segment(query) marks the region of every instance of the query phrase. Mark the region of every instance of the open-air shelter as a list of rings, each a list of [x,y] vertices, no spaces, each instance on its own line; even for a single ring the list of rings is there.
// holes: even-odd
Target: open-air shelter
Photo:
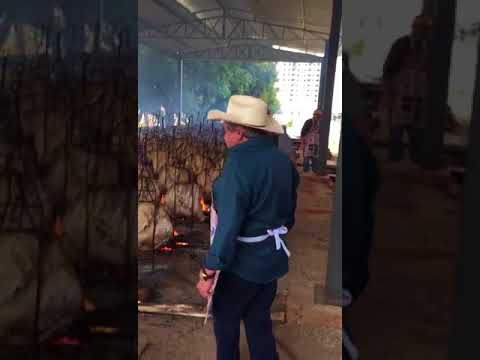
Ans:
[[[341,26],[341,1],[335,0],[186,0],[141,0],[138,4],[139,29],[139,43],[158,50],[177,60],[178,67],[178,101],[177,112],[182,113],[182,97],[183,65],[185,61],[271,62],[316,62],[322,64],[319,94],[319,106],[323,109],[326,116],[319,133],[321,146],[317,163],[320,173],[325,173],[326,165],[336,63],[339,50]],[[341,293],[341,175],[337,170],[336,203],[333,219],[333,234],[330,242],[327,281],[327,292],[330,298],[339,300]],[[340,169],[341,150],[336,169]]]

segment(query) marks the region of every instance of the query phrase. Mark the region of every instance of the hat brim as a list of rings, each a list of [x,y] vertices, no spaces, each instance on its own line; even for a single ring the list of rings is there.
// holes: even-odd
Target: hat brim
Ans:
[[[266,126],[256,126],[244,123],[244,122],[234,115],[218,110],[210,110],[207,116],[208,120],[215,121],[223,121],[243,126],[260,130],[271,133],[278,134],[284,134],[284,130],[280,123],[277,122],[272,116],[268,116],[268,121]]]

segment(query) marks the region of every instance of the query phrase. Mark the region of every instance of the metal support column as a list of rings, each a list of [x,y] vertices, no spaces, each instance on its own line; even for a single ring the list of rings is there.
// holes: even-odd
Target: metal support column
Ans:
[[[325,44],[325,52],[321,66],[320,83],[318,101],[318,107],[322,109],[323,109],[324,105],[325,96],[326,80],[327,65],[328,55],[327,56],[328,51],[329,41],[327,40]]]
[[[99,0],[99,21],[100,25],[102,25],[104,21],[104,0]]]
[[[433,4],[429,5],[425,10],[432,10],[433,24],[432,38],[431,41],[428,72],[428,90],[426,104],[427,118],[421,158],[424,167],[428,169],[438,169],[442,167],[442,159],[444,143],[444,133],[447,110],[447,106],[449,86],[449,78],[451,57],[455,26],[456,0],[436,0]]]
[[[324,89],[323,103],[319,97],[319,104],[324,114],[323,121],[320,122],[320,131],[319,135],[320,139],[320,143],[318,156],[314,160],[313,169],[319,174],[324,175],[326,170],[326,163],[328,155],[328,144],[330,128],[330,124],[332,116],[332,107],[336,68],[338,53],[341,26],[342,6],[342,0],[334,0],[333,4],[330,37],[328,43],[328,47],[325,57],[326,61],[325,78]]]
[[[478,328],[480,317],[477,310],[480,299],[478,288],[478,274],[480,270],[480,263],[477,258],[480,251],[480,243],[478,239],[478,206],[480,202],[480,158],[477,154],[480,154],[480,37],[478,43],[475,87],[469,139],[466,175],[464,186],[464,192],[463,223],[462,236],[457,263],[456,294],[454,313],[449,348],[448,359],[453,360],[470,358],[472,354],[478,353],[478,333],[471,330]]]
[[[104,0],[99,0],[99,10],[98,8],[99,14],[98,13],[99,19],[99,30],[98,28],[99,34],[99,44],[103,43],[102,42],[103,33],[104,23]]]
[[[183,57],[179,57],[178,60],[177,66],[178,72],[178,105],[179,123],[181,123],[181,116],[183,112],[183,70],[184,62]]]
[[[339,304],[342,297],[342,165],[342,142],[340,139],[337,167],[335,190],[335,195],[334,210],[332,218],[331,238],[329,244],[326,283],[326,289],[327,301],[332,304]]]

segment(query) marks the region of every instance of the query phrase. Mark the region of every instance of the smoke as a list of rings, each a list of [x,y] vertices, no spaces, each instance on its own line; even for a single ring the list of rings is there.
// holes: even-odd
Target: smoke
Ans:
[[[140,45],[138,59],[138,84],[139,104],[140,110],[152,113],[159,111],[162,106],[169,112],[177,111],[178,102],[177,73],[177,65],[175,61],[163,55],[161,52],[145,46]]]
[[[98,21],[100,13],[100,0],[84,0],[80,1],[60,0],[42,0],[38,6],[32,6],[32,0],[2,0],[0,3],[0,19],[5,15],[5,21],[11,24],[48,24],[52,19],[55,7],[59,8],[64,12],[66,20],[68,24],[75,24],[94,23]],[[114,25],[127,25],[133,29],[136,29],[137,17],[137,2],[130,0],[103,0],[103,12],[104,20]]]
[[[78,51],[91,52],[94,48],[96,35],[100,29],[100,49],[110,51],[117,49],[121,42],[123,48],[136,48],[138,38],[135,13],[136,9],[136,2],[129,0],[103,0],[103,7],[99,6],[100,0],[71,1],[61,0],[44,0],[41,7],[31,6],[31,1],[20,0],[16,1],[7,0],[0,3],[0,49],[2,53],[9,55],[34,55],[44,51],[47,38],[50,49],[56,48],[56,35],[60,34],[63,51]],[[102,24],[101,28],[96,25]]]

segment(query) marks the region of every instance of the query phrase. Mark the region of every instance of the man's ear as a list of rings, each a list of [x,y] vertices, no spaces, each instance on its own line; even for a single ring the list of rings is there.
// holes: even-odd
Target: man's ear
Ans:
[[[245,132],[242,128],[238,128],[235,130],[240,137],[240,138],[244,139],[242,138],[245,138]]]

